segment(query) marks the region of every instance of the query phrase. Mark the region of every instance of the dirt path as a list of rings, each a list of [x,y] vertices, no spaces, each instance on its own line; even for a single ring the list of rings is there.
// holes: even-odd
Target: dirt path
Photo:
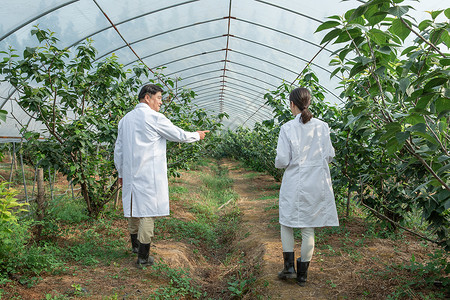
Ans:
[[[253,174],[241,168],[237,168],[238,163],[230,161],[226,161],[223,165],[229,169],[229,175],[234,181],[234,190],[241,196],[237,204],[242,214],[243,222],[243,233],[248,236],[240,242],[242,247],[250,252],[246,255],[252,255],[260,257],[261,263],[260,276],[255,284],[263,288],[267,299],[330,299],[316,283],[315,271],[322,266],[312,263],[311,262],[310,281],[306,287],[299,287],[294,280],[290,281],[282,281],[277,278],[277,274],[283,268],[282,249],[279,231],[278,222],[271,221],[277,216],[278,210],[270,210],[266,209],[277,203],[278,188],[279,184],[270,176],[262,174]],[[297,253],[299,253],[299,245],[296,246]]]
[[[293,281],[285,281],[277,279],[277,274],[283,267],[282,248],[279,230],[277,200],[280,183],[276,182],[271,176],[246,170],[236,161],[223,161],[223,166],[229,168],[229,175],[234,181],[234,190],[241,196],[237,203],[242,215],[242,237],[237,246],[242,248],[246,252],[247,260],[254,260],[254,264],[259,264],[259,271],[255,285],[255,290],[261,290],[265,299],[385,299],[392,293],[397,293],[402,285],[412,273],[399,266],[410,263],[412,255],[417,262],[424,261],[435,246],[427,244],[413,236],[404,234],[391,238],[376,238],[378,228],[372,227],[363,219],[355,217],[346,219],[340,216],[340,227],[316,229],[315,251],[308,272],[308,284],[304,287],[299,286]],[[296,239],[295,251],[297,259],[300,253],[300,240]],[[420,299],[419,295],[411,289],[408,293],[414,299]],[[254,299],[250,295],[247,299]]]

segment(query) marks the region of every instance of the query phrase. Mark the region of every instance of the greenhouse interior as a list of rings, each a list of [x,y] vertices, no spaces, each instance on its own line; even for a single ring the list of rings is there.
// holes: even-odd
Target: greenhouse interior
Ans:
[[[443,0],[277,0],[166,0],[2,0],[0,22],[0,299],[448,299],[450,295],[450,6]],[[161,87],[162,105],[156,109],[166,121],[194,138],[162,138],[164,155],[159,157],[170,198],[170,213],[156,217],[150,252],[156,261],[140,269],[141,252],[130,251],[130,225],[126,207],[126,189],[117,166],[117,147],[122,138],[119,125],[141,105],[140,92],[148,83]],[[294,226],[296,256],[306,256],[304,227],[315,227],[308,281],[301,262],[297,260],[296,273],[287,273],[282,201],[293,159],[290,153],[290,165],[279,167],[282,136],[298,114],[304,127],[304,111],[292,99],[295,88],[306,88],[312,100],[305,106],[325,128],[334,152],[324,168],[340,225]],[[306,183],[301,176],[317,166],[312,162],[299,170],[297,194]],[[288,136],[290,148],[309,149],[314,146]],[[300,204],[315,207],[314,203]]]

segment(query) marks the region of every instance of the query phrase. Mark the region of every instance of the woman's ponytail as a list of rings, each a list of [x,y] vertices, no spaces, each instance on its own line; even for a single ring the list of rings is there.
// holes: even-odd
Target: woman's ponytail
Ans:
[[[309,109],[308,108],[304,108],[301,112],[301,118],[303,123],[305,124],[310,121],[310,120],[313,116]]]
[[[309,109],[308,108],[310,104],[311,100],[311,95],[308,89],[301,87],[294,89],[290,94],[289,98],[291,102],[292,102],[300,109],[301,113],[301,122],[305,124],[310,121],[310,120],[313,116]]]

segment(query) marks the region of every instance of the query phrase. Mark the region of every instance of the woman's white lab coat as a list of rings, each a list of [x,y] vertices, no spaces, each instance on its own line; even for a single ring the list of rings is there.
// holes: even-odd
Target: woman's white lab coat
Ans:
[[[305,124],[300,121],[300,113],[294,119],[281,126],[278,142],[275,163],[276,168],[286,168],[283,177],[279,197],[279,221],[283,226],[298,228],[310,227],[339,226],[330,172],[328,164],[335,155],[334,149],[331,143],[328,125],[324,122],[314,118]]]
[[[119,177],[123,179],[122,190],[122,198],[125,217],[152,217],[169,215],[169,199],[166,154],[166,140],[178,142],[194,142],[200,139],[198,132],[187,132],[172,124],[170,120],[160,113],[153,110],[146,103],[139,103],[131,112],[127,113],[119,123],[118,130],[118,136],[115,144],[114,161]]]

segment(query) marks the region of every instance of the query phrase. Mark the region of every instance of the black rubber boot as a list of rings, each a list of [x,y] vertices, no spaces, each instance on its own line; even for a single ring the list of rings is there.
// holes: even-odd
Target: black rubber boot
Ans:
[[[140,243],[139,246],[138,254],[138,258],[136,263],[136,267],[141,269],[145,267],[153,265],[154,259],[153,257],[149,256],[150,244],[144,244]]]
[[[305,286],[307,279],[307,273],[310,262],[302,262],[300,257],[297,260],[297,284],[301,286]]]
[[[285,279],[296,278],[297,276],[296,271],[295,273],[294,258],[294,252],[283,252],[284,265],[284,269],[280,272],[279,271],[278,278],[281,279]]]
[[[138,253],[139,247],[139,242],[137,238],[137,234],[130,234],[131,239],[132,251],[134,253]]]

